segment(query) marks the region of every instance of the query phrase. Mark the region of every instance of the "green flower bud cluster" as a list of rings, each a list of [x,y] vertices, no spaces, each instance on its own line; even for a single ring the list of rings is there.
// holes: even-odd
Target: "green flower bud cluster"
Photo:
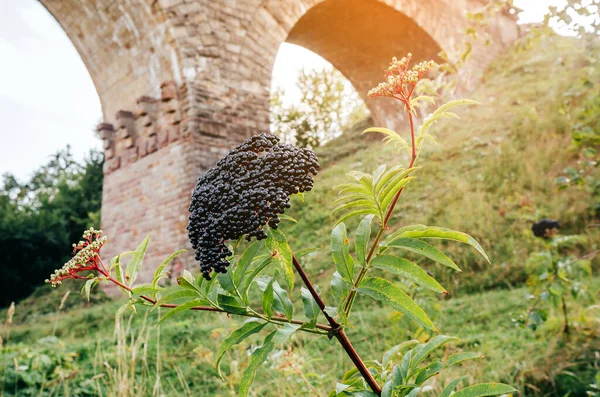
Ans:
[[[56,269],[49,279],[46,279],[45,282],[50,284],[54,287],[61,284],[64,279],[75,278],[87,278],[79,275],[80,272],[87,271],[93,271],[98,269],[98,264],[100,259],[99,255],[99,251],[107,241],[107,237],[102,236],[102,230],[96,230],[92,227],[83,233],[83,239],[73,246],[75,255],[59,269]]]

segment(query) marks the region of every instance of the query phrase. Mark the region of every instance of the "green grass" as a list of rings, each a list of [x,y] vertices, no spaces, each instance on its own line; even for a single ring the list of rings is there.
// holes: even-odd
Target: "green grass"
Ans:
[[[454,243],[442,246],[465,272],[459,274],[428,267],[451,293],[445,301],[418,291],[417,297],[443,334],[460,336],[462,340],[447,348],[453,350],[480,351],[487,359],[473,362],[432,382],[434,396],[444,382],[460,373],[468,375],[468,382],[501,381],[515,385],[524,396],[584,396],[598,369],[600,309],[586,309],[592,302],[570,302],[575,333],[570,338],[560,335],[560,320],[554,317],[535,332],[521,324],[529,303],[524,284],[524,263],[529,253],[538,249],[540,243],[530,235],[531,222],[545,216],[560,219],[565,233],[588,233],[595,249],[599,238],[586,230],[592,198],[582,188],[558,192],[553,180],[576,157],[570,149],[572,121],[564,106],[584,106],[571,94],[581,88],[582,75],[600,85],[600,63],[590,62],[590,50],[574,39],[550,38],[528,50],[509,53],[488,70],[480,87],[471,97],[482,105],[458,110],[463,121],[438,124],[434,130],[440,145],[425,147],[417,180],[409,186],[392,221],[392,228],[415,223],[444,226],[469,233],[482,243],[492,262],[490,266],[468,248]],[[127,322],[115,326],[115,313],[123,302],[104,302],[100,293],[93,304],[82,303],[74,284],[65,283],[59,290],[39,293],[17,305],[14,325],[0,327],[3,339],[0,380],[5,386],[0,396],[83,396],[88,395],[151,396],[158,376],[161,394],[167,396],[234,396],[250,350],[261,341],[257,337],[232,348],[223,364],[225,382],[218,378],[213,364],[220,341],[239,325],[241,320],[211,313],[185,312],[156,329],[157,311],[147,315],[143,308]],[[289,214],[300,221],[283,225],[294,250],[314,246],[320,250],[301,260],[329,301],[328,285],[333,269],[327,247],[333,221],[330,204],[336,197],[332,187],[342,182],[344,173],[352,169],[371,172],[382,163],[407,162],[407,158],[375,140],[358,136],[367,122],[318,150],[323,167],[304,204],[296,203]],[[304,333],[294,338],[291,348],[276,351],[257,375],[252,395],[269,396],[327,395],[351,364],[336,342]],[[364,359],[378,359],[393,345],[412,338],[426,340],[431,335],[399,315],[361,297],[357,303],[348,335]],[[74,289],[63,311],[58,311],[59,300],[68,288]],[[591,292],[600,290],[600,279],[591,280]]]

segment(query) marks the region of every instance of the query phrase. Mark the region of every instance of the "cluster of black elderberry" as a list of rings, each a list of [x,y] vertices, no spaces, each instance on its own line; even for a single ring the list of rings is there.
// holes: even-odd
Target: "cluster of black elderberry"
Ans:
[[[532,230],[535,236],[543,238],[548,238],[552,236],[557,232],[560,227],[559,222],[552,220],[548,219],[544,219],[532,225]]]
[[[212,168],[198,180],[191,198],[189,223],[187,227],[190,241],[195,251],[195,257],[200,263],[203,276],[208,280],[212,270],[221,273],[225,273],[229,264],[226,258],[232,254],[226,245],[227,240],[236,240],[245,234],[248,241],[255,237],[258,241],[267,237],[263,227],[267,224],[272,228],[277,228],[280,221],[278,214],[282,214],[290,205],[290,194],[312,190],[314,176],[320,167],[317,158],[313,151],[279,143],[279,139],[274,135],[262,133],[249,139],[232,150]]]

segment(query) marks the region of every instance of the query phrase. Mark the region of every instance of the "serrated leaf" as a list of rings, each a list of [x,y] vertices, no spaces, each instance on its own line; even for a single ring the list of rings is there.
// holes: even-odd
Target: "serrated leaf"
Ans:
[[[275,300],[273,305],[276,310],[284,314],[288,320],[291,320],[293,316],[293,306],[291,301],[288,295],[288,292],[284,289],[275,281],[273,284],[273,288]]]
[[[136,295],[149,294],[153,294],[159,291],[159,289],[154,287],[150,284],[143,284],[135,286],[132,290],[132,294]]]
[[[403,258],[387,255],[383,255],[375,258],[371,261],[371,266],[396,274],[400,275],[412,281],[418,285],[439,293],[448,293],[432,276],[430,276],[427,272],[417,265]]]
[[[262,346],[254,350],[251,355],[248,366],[242,375],[240,382],[238,395],[241,397],[247,397],[250,388],[254,379],[256,372],[259,367],[266,359],[275,346],[272,340],[277,331],[274,331],[265,338]]]
[[[91,278],[86,281],[82,289],[82,293],[83,291],[89,303],[90,300],[90,295],[92,287],[96,285],[99,281],[97,278]]]
[[[379,213],[372,209],[361,209],[363,210],[358,210],[350,212],[346,214],[337,220],[335,224],[336,228],[338,226],[347,220],[351,218],[370,214],[379,215]]]
[[[331,285],[331,290],[334,301],[336,304],[340,304],[349,294],[349,284],[345,281],[343,279],[337,270],[332,276]]]
[[[348,251],[349,241],[347,237],[346,227],[344,223],[341,223],[333,229],[331,237],[331,247],[333,259],[336,266],[336,269],[345,281],[352,284],[354,271],[354,261]]]
[[[374,205],[372,200],[368,199],[358,199],[339,206],[333,209],[333,213],[335,213],[346,210],[356,208],[369,209],[374,211],[378,213],[380,209]]]
[[[438,239],[452,240],[464,243],[469,245],[476,249],[488,262],[491,262],[481,246],[476,240],[469,235],[465,233],[449,229],[438,227],[431,227],[420,225],[416,226],[424,226],[417,229],[409,230],[400,230],[390,235],[386,240],[393,241],[394,239],[406,237],[407,238],[415,238]]]
[[[448,397],[450,396],[452,392],[461,381],[467,377],[463,376],[456,379],[455,379],[446,386],[442,391],[440,395],[440,397]]]
[[[218,281],[220,286],[227,292],[233,295],[237,295],[237,291],[235,286],[231,278],[231,273],[229,272],[225,272],[227,273],[221,273],[217,274],[217,277],[216,277]]]
[[[443,118],[457,116],[453,113],[447,111],[453,108],[462,105],[477,105],[480,103],[475,101],[467,99],[461,99],[457,100],[451,101],[441,106],[425,119],[422,125],[419,130],[419,135],[422,136],[426,133],[433,124]]]
[[[235,285],[240,285],[241,281],[245,275],[248,268],[260,250],[263,246],[263,241],[255,241],[246,248],[236,265],[236,267],[234,271],[233,280],[235,283]]]
[[[150,238],[149,234],[140,244],[132,255],[131,261],[128,264],[125,271],[126,278],[128,285],[132,285],[135,281],[141,269],[142,264],[148,245]]]
[[[381,133],[385,135],[384,141],[390,142],[394,142],[394,144],[397,144],[403,147],[410,147],[407,141],[394,131],[386,128],[377,127],[373,127],[365,130],[362,134],[373,132]]]
[[[403,350],[411,348],[420,343],[416,340],[410,340],[401,343],[393,347],[384,353],[382,363],[385,368],[391,361],[394,356],[399,352]]]
[[[272,258],[279,266],[282,271],[283,276],[287,289],[291,291],[293,289],[295,278],[293,263],[293,255],[288,243],[286,236],[278,229],[269,229],[268,232],[269,237],[267,243],[272,252]]]
[[[258,368],[266,359],[275,346],[279,344],[283,344],[287,343],[292,335],[299,327],[299,326],[291,324],[286,324],[276,331],[273,332],[266,337],[262,346],[258,348],[251,354],[249,363],[241,378],[239,389],[239,397],[247,397],[251,385],[253,381]]]
[[[232,347],[240,343],[252,335],[257,333],[261,331],[268,323],[264,322],[262,323],[254,320],[245,323],[239,328],[236,330],[223,341],[217,353],[216,369],[220,377],[223,378],[220,367],[220,363],[226,352]]]
[[[376,194],[380,203],[382,202],[385,197],[391,192],[398,183],[407,177],[415,171],[419,169],[419,167],[414,167],[407,169],[401,169],[397,172],[395,172],[393,176],[383,184],[376,189]]]
[[[162,324],[165,320],[177,314],[192,308],[196,306],[200,306],[204,305],[207,301],[196,299],[184,303],[180,305],[179,305],[175,308],[169,310],[159,321],[157,325],[158,325]]]
[[[369,296],[380,301],[396,310],[401,312],[419,323],[430,330],[437,332],[432,322],[424,311],[400,288],[386,280],[374,277],[364,279],[359,286],[358,292]]]
[[[229,313],[236,314],[242,314],[246,313],[246,308],[241,306],[237,300],[237,299],[232,296],[221,294],[217,294],[217,302],[219,306],[224,310]]]
[[[509,394],[517,392],[516,389],[508,385],[500,383],[483,383],[485,384],[480,384],[469,386],[465,388],[458,391],[451,396],[456,397],[472,397],[495,396],[505,394]]]
[[[176,257],[180,254],[186,251],[187,250],[182,249],[182,250],[177,251],[172,254],[161,263],[161,264],[155,271],[152,284],[152,287],[156,288],[158,287],[158,283],[163,276],[163,274],[164,270],[169,263]]]
[[[413,357],[411,361],[411,367],[410,365],[411,372],[417,371],[419,366],[432,352],[448,342],[458,340],[458,338],[444,335],[437,335],[426,343],[418,346],[413,350]]]
[[[158,299],[155,305],[155,307],[159,306],[163,304],[169,303],[185,298],[197,298],[200,296],[198,291],[190,289],[178,289],[168,293]]]
[[[383,192],[388,191],[381,199],[380,203],[381,208],[385,211],[387,210],[396,195],[400,190],[404,188],[405,185],[415,179],[414,177],[407,176],[397,182],[390,184],[390,188],[386,187]]]
[[[314,299],[311,294],[309,290],[303,287],[301,289],[301,294],[305,316],[310,320],[316,319],[320,312],[320,308],[318,304]]]
[[[390,241],[387,246],[401,248],[417,254],[422,255],[443,265],[459,271],[461,271],[453,261],[435,247],[421,240],[412,238],[403,238],[405,237]]]
[[[273,286],[274,278],[272,278],[268,284],[267,284],[263,293],[262,299],[262,303],[263,311],[269,320],[272,315],[273,311],[274,295]]]
[[[457,353],[450,356],[446,362],[446,366],[448,366],[448,367],[460,364],[464,362],[476,359],[482,359],[485,357],[479,353],[469,352],[463,352],[461,353]]]
[[[430,364],[419,373],[415,379],[415,383],[419,385],[423,384],[426,381],[441,371],[445,366],[442,362],[436,361]]]
[[[263,260],[259,264],[250,274],[250,275],[243,278],[238,289],[245,301],[247,296],[249,288],[256,278],[271,262],[272,258],[269,256]]]
[[[355,241],[355,248],[357,260],[363,267],[366,265],[366,260],[368,245],[370,239],[371,231],[371,222],[374,217],[373,213],[363,218],[358,227],[356,232]]]

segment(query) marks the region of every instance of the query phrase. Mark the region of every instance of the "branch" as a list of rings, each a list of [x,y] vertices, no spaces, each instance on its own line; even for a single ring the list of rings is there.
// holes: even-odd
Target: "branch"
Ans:
[[[214,312],[232,314],[218,307],[206,306],[194,306],[188,310]],[[273,315],[270,320],[283,323],[291,323],[301,325],[305,324],[305,321],[293,319],[288,320],[285,316]],[[100,272],[110,281],[122,288],[132,293],[132,288],[124,284],[113,278],[110,274],[106,273],[99,269]],[[316,324],[315,327],[328,332],[332,331],[332,327],[322,324]],[[143,295],[139,297],[154,305],[158,302],[156,299]],[[257,316],[252,313],[237,314],[246,317],[250,317],[264,319],[263,317]],[[162,304],[158,307],[169,308],[175,308],[180,305],[174,304]],[[302,329],[303,331],[310,332],[315,332],[308,329]]]
[[[331,332],[333,333],[348,355],[371,389],[379,396],[381,395],[381,389],[377,382],[372,375],[364,363],[346,335],[341,325],[325,311],[326,305],[320,296],[317,292],[295,256],[292,256],[293,264],[296,270],[302,279],[305,285],[318,305],[327,320],[332,328]]]

